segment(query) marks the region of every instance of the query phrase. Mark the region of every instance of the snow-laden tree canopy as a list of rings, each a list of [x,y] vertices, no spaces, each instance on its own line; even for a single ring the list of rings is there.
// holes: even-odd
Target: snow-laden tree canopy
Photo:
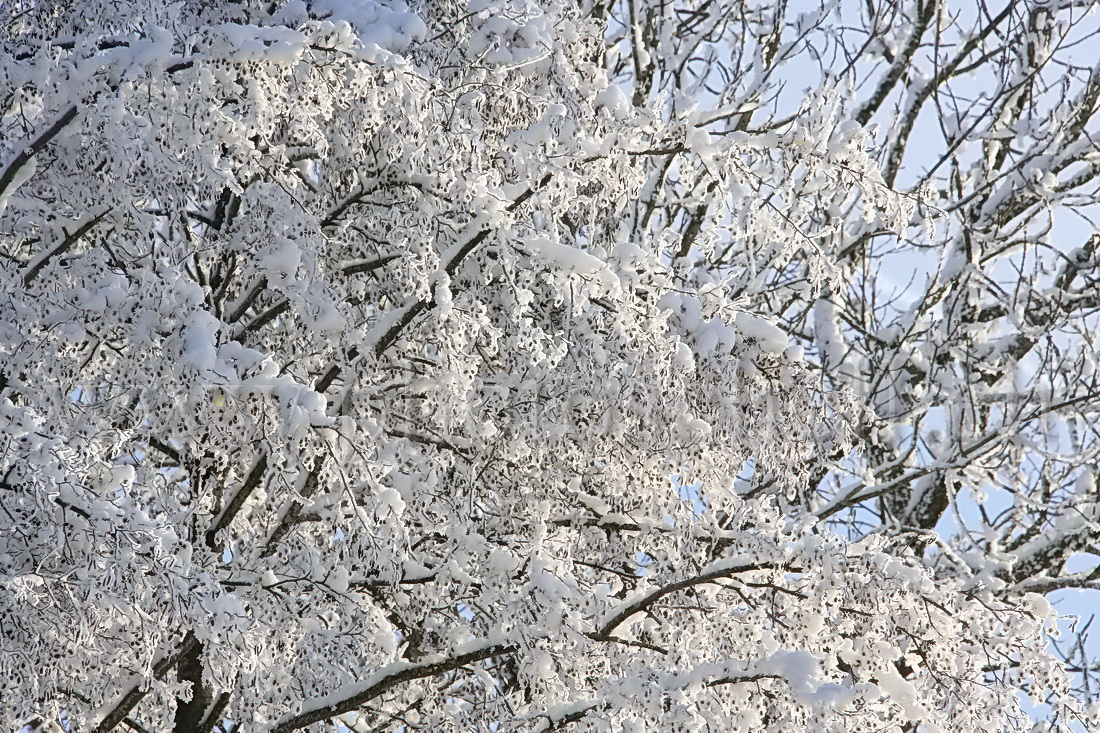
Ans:
[[[849,64],[782,110],[776,70],[828,35],[854,8],[801,15],[767,3],[577,5],[549,0],[202,2],[5,0],[0,7],[0,702],[3,725],[63,720],[76,730],[279,731],[334,729],[337,720],[358,730],[983,731],[1030,728],[1020,691],[1048,704],[1052,727],[1086,720],[1064,663],[1047,648],[1058,618],[1042,593],[1071,584],[1063,563],[1097,536],[1089,436],[1069,452],[1056,445],[1061,415],[1090,436],[1096,393],[1085,321],[1094,300],[1095,246],[1005,291],[972,246],[1026,267],[1033,220],[1060,204],[1058,175],[1092,178],[1098,158],[1084,142],[1100,86],[1091,76],[1078,101],[1025,130],[1019,94],[1004,103],[1010,114],[956,117],[956,134],[1003,123],[1068,153],[1005,172],[992,192],[956,160],[950,188],[901,182],[908,111],[882,143],[869,128],[933,26],[945,34],[970,22],[927,0],[908,32],[868,15],[864,52],[887,67]],[[885,242],[945,252],[916,307],[888,304],[870,272]],[[979,533],[929,534],[966,485],[976,494],[1014,476],[1019,500]],[[1012,163],[1007,133],[987,135],[987,169]],[[993,59],[983,42],[949,46],[962,64]],[[1060,9],[1037,2],[1031,12],[1042,36]],[[1063,356],[1014,371],[1030,352]]]

